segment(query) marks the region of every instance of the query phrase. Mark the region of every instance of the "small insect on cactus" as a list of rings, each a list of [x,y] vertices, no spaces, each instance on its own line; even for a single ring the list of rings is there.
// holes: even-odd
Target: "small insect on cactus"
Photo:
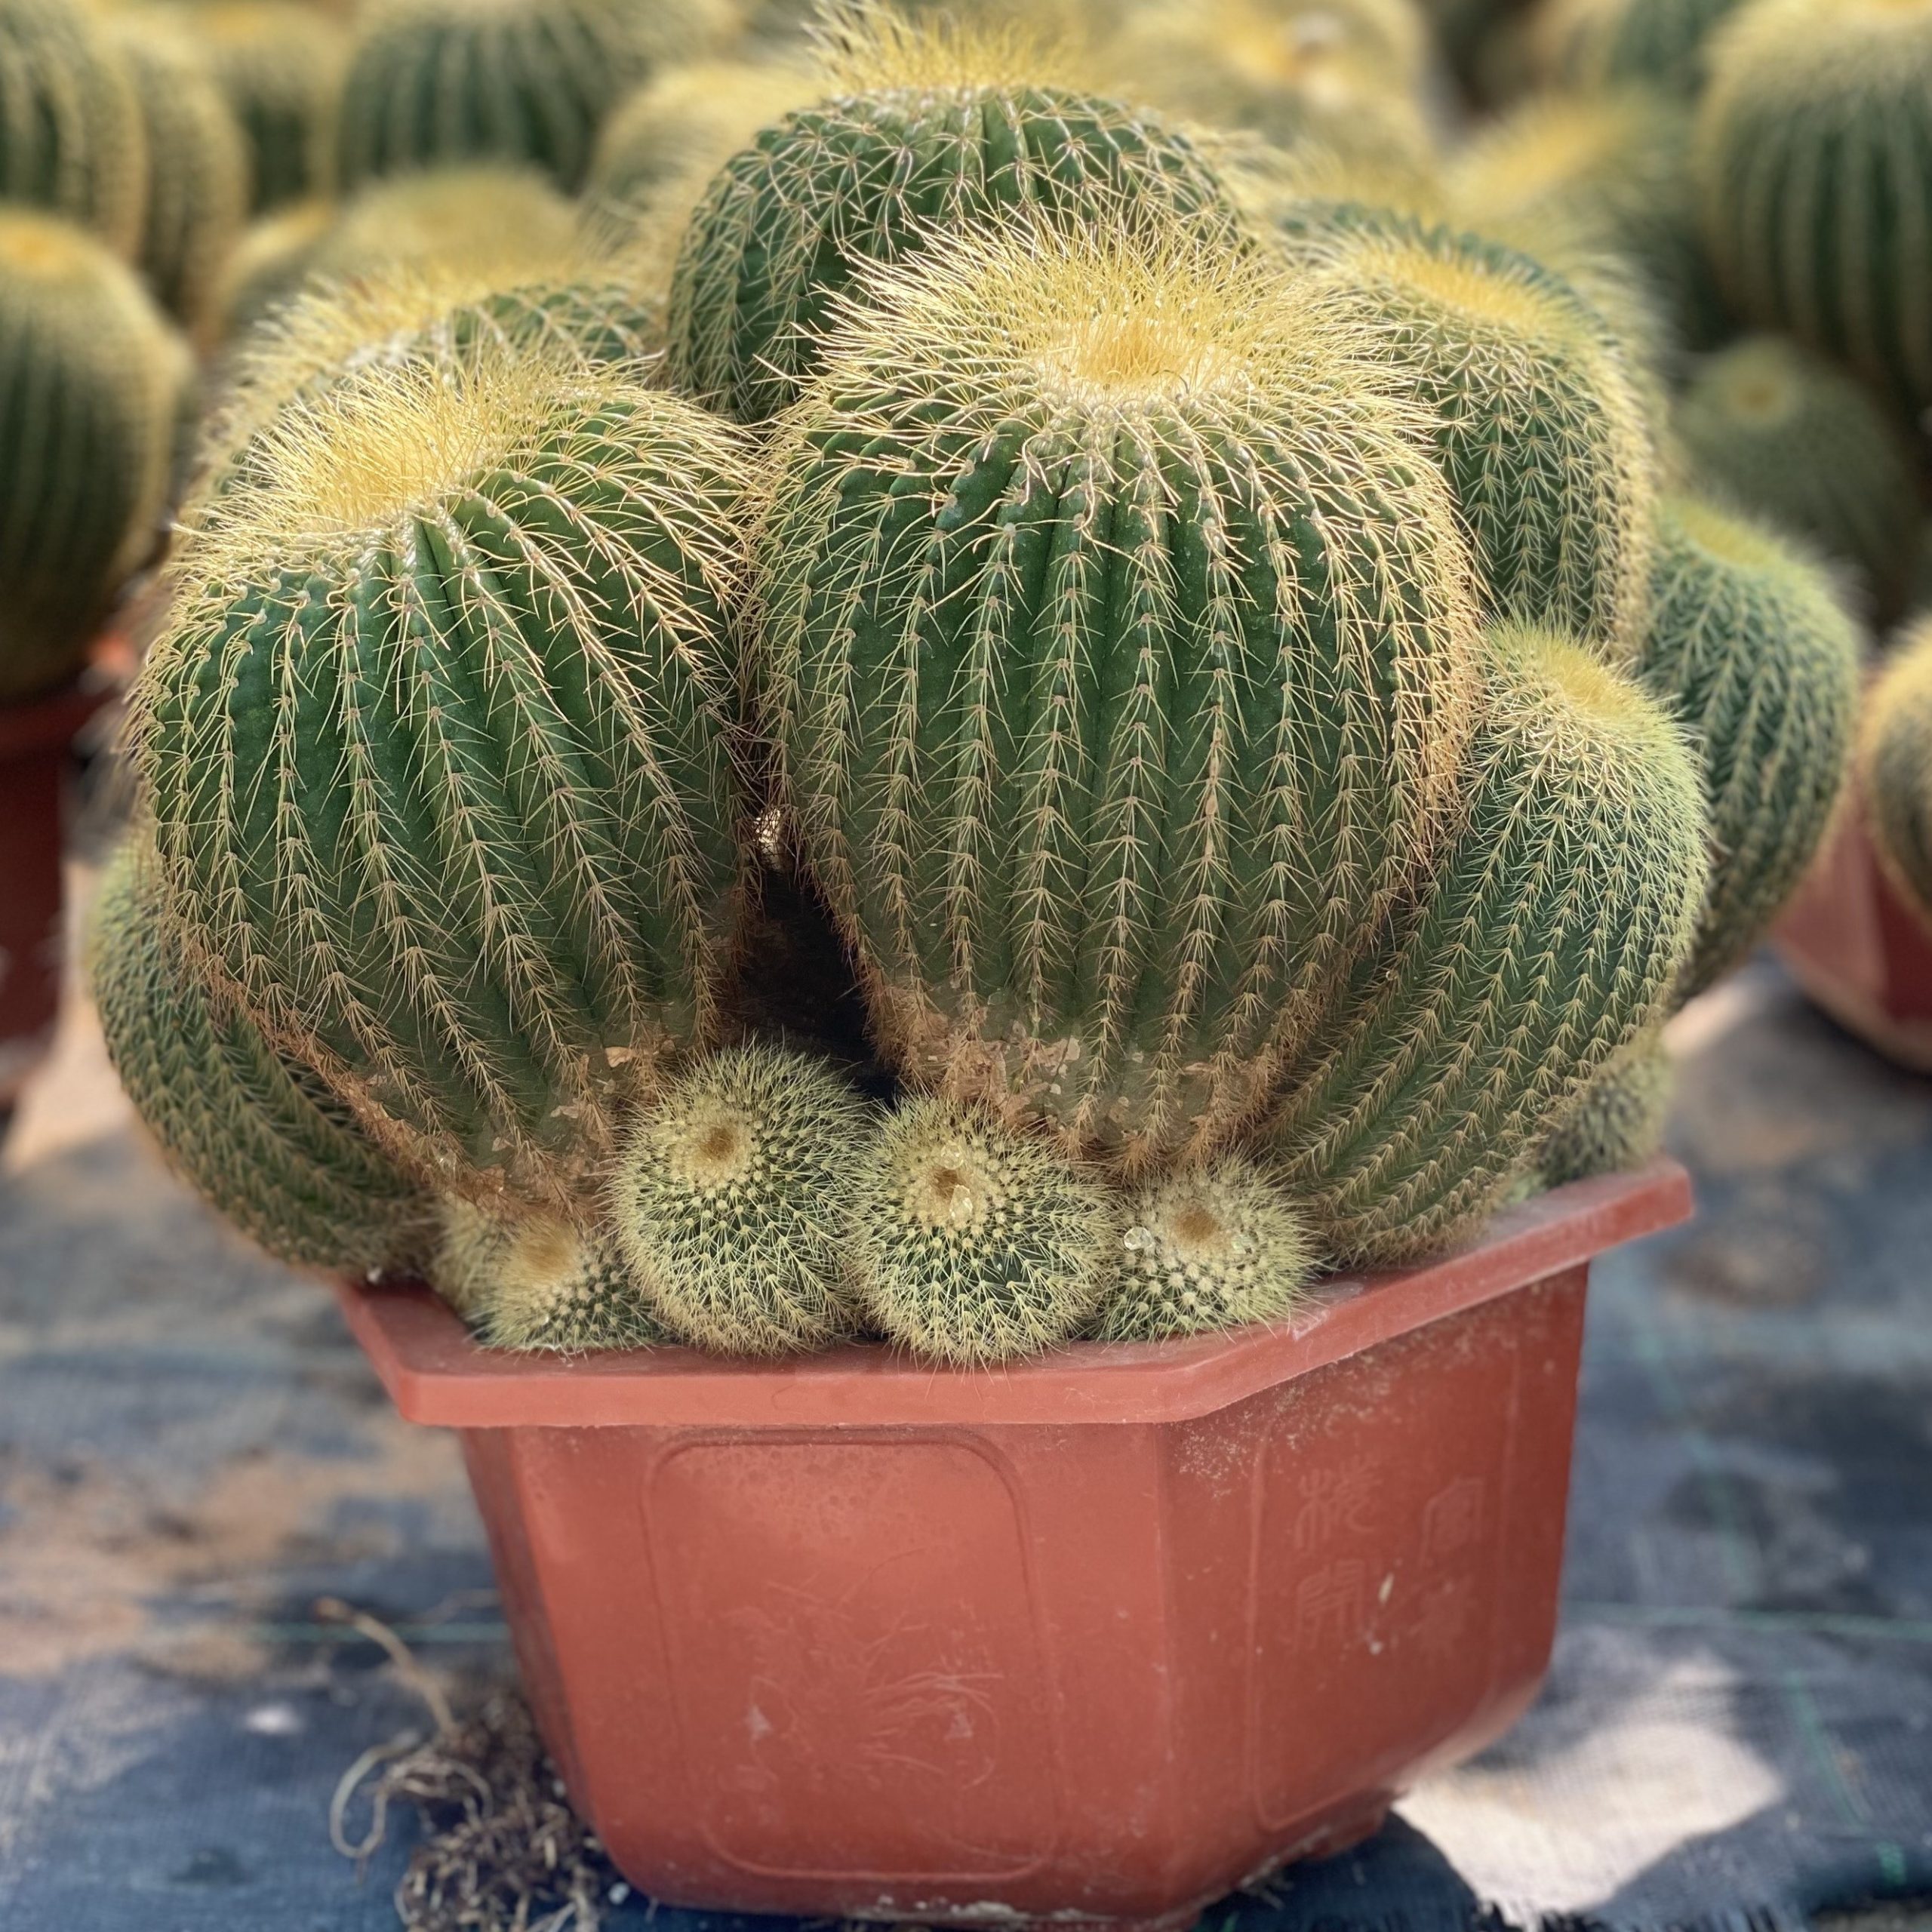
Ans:
[[[1857,380],[1782,336],[1758,335],[1745,338],[1702,361],[1679,402],[1674,423],[1678,440],[1703,487],[1816,545],[1832,558],[1854,566],[1880,610],[1890,609],[1903,592],[1915,547],[1920,512],[1914,453],[1886,411]]]
[[[706,1035],[737,872],[726,626],[737,583],[746,460],[731,431],[627,374],[498,352],[460,363],[376,366],[285,417],[254,478],[226,494],[185,537],[168,618],[131,698],[134,742],[178,918],[236,994],[445,1191],[485,1196],[506,1180],[566,1200],[583,1193],[622,1094],[645,1084],[658,1060]]]
[[[1753,0],[1716,38],[1698,123],[1696,159],[1709,247],[1724,288],[1740,314],[1758,327],[1784,331],[1844,362],[1915,408],[1932,403],[1932,176],[1921,158],[1932,140],[1932,6],[1924,0]]]
[[[1261,1102],[1275,1057],[1303,1037],[1442,828],[1469,728],[1479,647],[1467,552],[1416,415],[1377,386],[1388,379],[1328,334],[1285,266],[1191,242],[1028,226],[969,235],[875,278],[827,346],[826,368],[773,441],[761,558],[762,717],[804,859],[856,954],[883,1046],[912,1082],[1048,1126],[1070,1152],[1133,1168],[1210,1147]]]
[[[1678,983],[1677,998],[1686,1001],[1737,964],[1760,939],[1799,881],[1825,831],[1847,768],[1857,711],[1861,636],[1823,572],[1778,535],[1691,498],[1667,499],[1660,512],[1650,625],[1636,674],[1687,731],[1698,759],[1713,851],[1710,889],[1694,950]]]
[[[1109,1291],[1089,1331],[1096,1340],[1115,1342],[1157,1342],[1248,1323],[1284,1321],[1296,1313],[1319,1260],[1315,1239],[1278,1179],[1251,1159],[1235,1154],[1166,1177],[1135,1192],[1121,1208],[1120,1279]]]
[[[97,233],[111,248],[131,258],[139,245],[149,174],[139,103],[126,64],[91,11],[71,0],[0,0],[0,201],[37,205]]]
[[[1921,622],[1902,639],[1890,666],[1870,694],[1859,746],[1860,784],[1873,844],[1887,873],[1922,918],[1932,924],[1932,623]]]
[[[867,267],[914,254],[936,235],[1026,208],[1066,220],[1129,227],[1152,212],[1232,219],[1216,179],[1189,142],[1145,113],[1038,78],[1054,63],[1023,38],[949,23],[915,26],[884,11],[837,20],[829,38],[823,103],[794,111],[725,163],[693,215],[676,260],[671,291],[669,368],[673,385],[747,423],[764,421],[788,405],[817,361],[817,340],[841,297]]]
[[[350,188],[374,177],[464,162],[493,160],[539,168],[571,193],[583,184],[601,124],[613,106],[660,64],[700,54],[716,38],[722,20],[714,0],[654,0],[648,6],[621,0],[375,0],[364,9],[342,91],[337,146],[340,177]]]
[[[1390,1263],[1428,1252],[1479,1220],[1546,1131],[1599,1072],[1655,1020],[1691,942],[1706,885],[1705,824],[1696,772],[1676,727],[1629,679],[1556,635],[1506,626],[1491,632],[1486,700],[1468,770],[1465,816],[1381,949],[1363,960],[1347,1000],[1314,1048],[1287,1072],[1265,1134],[1325,1251],[1346,1265]]]
[[[1662,1145],[1675,1086],[1675,1069],[1659,1029],[1646,1034],[1598,1075],[1542,1146],[1537,1163],[1537,1177],[1546,1188],[1608,1174],[1633,1171],[1652,1158]]]
[[[487,1235],[468,1234],[474,1252],[460,1255],[458,1245],[466,1238],[460,1223],[445,1241],[444,1269],[467,1303],[466,1315],[485,1346],[527,1352],[575,1354],[660,1346],[675,1341],[626,1264],[608,1228],[536,1211],[521,1214]]]
[[[874,1326],[921,1356],[946,1364],[975,1367],[1038,1352],[1073,1337],[1094,1313],[1115,1275],[1121,1238],[1116,1208],[1104,1189],[1040,1142],[1004,1128],[985,1111],[934,1100],[912,1100],[891,1117],[863,1150],[851,1185],[845,1250],[851,1285]]]
[[[1703,82],[1707,45],[1713,32],[1740,3],[1740,0],[1544,0],[1531,27],[1537,66],[1552,81],[1591,88],[1629,82],[1648,83],[1679,94],[1694,95]]]
[[[1565,629],[1618,661],[1635,654],[1645,615],[1656,466],[1642,395],[1618,338],[1598,312],[1558,276],[1512,248],[1412,217],[1357,207],[1304,207],[1283,216],[1279,228],[1291,256],[1319,277],[1320,298],[1343,330],[1355,331],[1401,368],[1430,414],[1444,472],[1473,543],[1491,614]]]
[[[94,915],[90,975],[109,1054],[134,1109],[171,1164],[228,1220],[270,1253],[285,1260],[361,1275],[408,1266],[420,1259],[429,1235],[429,1201],[386,1158],[312,1071],[277,1050],[236,1007],[202,983],[166,918],[152,850],[137,831],[109,864]]]
[[[193,376],[190,356],[128,267],[93,238],[60,220],[24,208],[0,208],[0,474],[7,481],[0,494],[0,702],[29,694],[72,675],[125,583],[155,545],[174,459],[178,426]]]
[[[859,1319],[841,1285],[844,1211],[851,1177],[871,1124],[866,1103],[825,1062],[761,1044],[721,1051],[676,1080],[628,1129],[610,1189],[611,1211],[620,1251],[668,1322],[693,1343],[723,1353],[780,1355],[820,1346],[855,1333]]]

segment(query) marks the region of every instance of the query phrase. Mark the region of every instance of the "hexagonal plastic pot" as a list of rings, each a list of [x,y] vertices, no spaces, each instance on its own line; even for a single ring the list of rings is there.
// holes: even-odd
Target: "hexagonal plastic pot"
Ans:
[[[1494,1740],[1534,1697],[1553,1640],[1587,1272],[1593,1255],[1690,1212],[1683,1171],[1662,1161],[1639,1174],[1574,1184],[1508,1214],[1468,1251],[1407,1272],[1334,1281],[1302,1321],[1156,1346],[1081,1346],[993,1372],[937,1371],[876,1347],[756,1365],[673,1349],[562,1361],[483,1350],[426,1289],[342,1285],[348,1321],[404,1416],[460,1432],[526,1690],[572,1795],[629,1881],[656,1899],[691,1906],[930,1922],[1171,1924],[1286,1860],[1336,1850],[1373,1830],[1403,1788]]]

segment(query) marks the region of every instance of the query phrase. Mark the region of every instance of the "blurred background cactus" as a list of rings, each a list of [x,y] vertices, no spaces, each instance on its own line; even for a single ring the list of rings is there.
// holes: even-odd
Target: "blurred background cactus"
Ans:
[[[1911,904],[1932,924],[1932,627],[1921,623],[1901,645],[1896,660],[1873,692],[1860,750],[1860,783],[1879,856]]]

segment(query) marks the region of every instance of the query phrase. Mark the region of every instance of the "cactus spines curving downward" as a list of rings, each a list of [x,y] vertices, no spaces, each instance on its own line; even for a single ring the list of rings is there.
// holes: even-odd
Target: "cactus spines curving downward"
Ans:
[[[287,1261],[364,1274],[411,1266],[420,1258],[429,1232],[429,1202],[389,1161],[312,1072],[278,1052],[235,1007],[201,983],[163,912],[159,875],[144,836],[137,831],[109,864],[94,916],[90,974],[109,1053],[134,1107],[171,1164],[226,1218],[270,1253]]]
[[[537,1211],[518,1216],[503,1229],[475,1281],[468,1315],[485,1346],[521,1351],[573,1354],[663,1346],[678,1340],[660,1318],[644,1288],[629,1269],[608,1227]]]
[[[0,0],[0,201],[38,206],[93,231],[117,252],[131,257],[139,245],[147,182],[147,163],[137,99],[125,64],[91,10],[71,0]]]
[[[223,496],[184,539],[169,617],[131,698],[133,738],[178,918],[228,984],[445,1191],[485,1196],[506,1182],[554,1198],[577,1195],[610,1135],[616,1101],[709,1029],[737,871],[724,632],[738,583],[746,459],[729,428],[614,370],[497,352],[457,365],[377,366],[283,417],[257,479]]]
[[[869,266],[914,254],[934,235],[1025,208],[1063,220],[1127,227],[1150,215],[1232,220],[1217,180],[1189,142],[1143,112],[1033,78],[1051,66],[1038,50],[1009,35],[979,34],[948,22],[918,27],[883,11],[847,21],[829,54],[824,103],[795,111],[724,163],[691,217],[673,270],[668,334],[672,384],[743,422],[763,422],[789,404],[817,361],[817,340],[841,297]]]
[[[1244,1155],[1232,1155],[1163,1178],[1137,1191],[1123,1207],[1120,1275],[1088,1331],[1097,1340],[1157,1342],[1252,1322],[1281,1321],[1295,1313],[1319,1260],[1315,1239],[1277,1177]]]
[[[1932,137],[1932,8],[1919,0],[1753,0],[1712,42],[1710,81],[1698,117],[1696,161],[1709,248],[1725,291],[1742,315],[1757,326],[1789,333],[1918,407],[1932,401],[1932,176],[1923,158]]]
[[[1706,882],[1704,819],[1695,769],[1675,725],[1632,681],[1556,635],[1506,626],[1492,632],[1486,703],[1470,761],[1464,821],[1381,950],[1361,962],[1352,1000],[1284,1081],[1266,1135],[1325,1250],[1349,1266],[1404,1260],[1437,1247],[1481,1218],[1551,1124],[1656,1017],[1691,943]]]
[[[1600,1073],[1546,1140],[1537,1156],[1537,1177],[1546,1187],[1635,1169],[1651,1159],[1661,1147],[1676,1083],[1673,1064],[1659,1028],[1647,1033]]]
[[[1885,411],[1856,379],[1783,336],[1750,336],[1703,360],[1679,401],[1673,427],[1700,485],[1815,545],[1833,559],[1855,566],[1879,610],[1891,609],[1903,592],[1913,560],[1920,511],[1913,451]]]
[[[1742,0],[1543,0],[1531,29],[1538,66],[1552,78],[1570,85],[1592,88],[1631,82],[1648,83],[1680,94],[1695,94],[1705,79],[1706,46],[1714,32]]]
[[[1034,226],[971,235],[878,276],[829,346],[827,365],[768,451],[771,494],[761,540],[763,715],[807,863],[856,953],[883,1045],[911,1081],[1049,1125],[1071,1151],[1131,1168],[1210,1146],[1260,1103],[1274,1058],[1303,1035],[1440,830],[1467,734],[1478,650],[1466,552],[1417,418],[1377,386],[1385,377],[1326,337],[1285,267],[1200,246]]]
[[[629,1128],[610,1186],[610,1209],[620,1251],[669,1324],[693,1343],[717,1352],[772,1355],[820,1347],[856,1332],[859,1317],[841,1288],[844,1198],[870,1124],[866,1103],[824,1061],[757,1043],[720,1051],[678,1078]]]
[[[973,1367],[1037,1353],[1075,1335],[1095,1312],[1115,1275],[1121,1235],[1117,1211],[1103,1189],[1038,1141],[1006,1129],[983,1110],[924,1098],[909,1102],[882,1124],[862,1153],[852,1180],[845,1249],[852,1286],[873,1324],[890,1339],[940,1363]]]
[[[1894,660],[1870,694],[1859,744],[1860,786],[1874,846],[1887,872],[1922,918],[1932,925],[1932,622],[1921,621],[1900,641]]]
[[[154,546],[171,478],[180,419],[193,374],[189,354],[128,268],[95,239],[63,221],[29,209],[0,207],[0,702],[29,694],[72,675],[125,581]]]
[[[1794,888],[1823,835],[1846,772],[1855,725],[1861,635],[1823,571],[1776,534],[1690,498],[1667,499],[1660,514],[1651,617],[1636,675],[1687,731],[1701,770],[1712,850],[1711,887],[1695,946],[1679,980],[1676,998],[1685,1001],[1737,964],[1762,936]]]
[[[251,163],[251,208],[259,214],[328,192],[334,182],[334,121],[348,48],[342,26],[318,8],[292,0],[190,0],[184,16],[247,138]]]
[[[712,0],[375,0],[364,9],[342,91],[337,153],[340,180],[346,186],[428,166],[491,160],[539,168],[571,193],[582,186],[600,126],[611,107],[660,63],[701,54],[718,35],[722,15]]]
[[[1407,374],[1430,414],[1445,475],[1472,539],[1491,614],[1566,629],[1617,661],[1635,655],[1645,615],[1656,466],[1641,392],[1611,326],[1560,278],[1512,248],[1411,217],[1362,208],[1304,208],[1284,217],[1280,229],[1291,254],[1320,275],[1321,300]]]

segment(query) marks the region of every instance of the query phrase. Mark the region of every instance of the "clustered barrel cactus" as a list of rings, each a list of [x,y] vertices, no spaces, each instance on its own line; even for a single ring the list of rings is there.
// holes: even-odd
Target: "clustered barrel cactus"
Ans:
[[[1567,86],[1444,162],[1425,122],[1422,23],[1401,0],[1144,2],[1115,46],[1044,48],[1011,20],[834,9],[811,66],[752,59],[708,10],[666,9],[647,46],[623,0],[389,0],[369,13],[334,125],[346,183],[389,175],[230,282],[276,312],[232,348],[177,535],[165,615],[129,705],[140,823],[97,935],[97,985],[130,1092],[183,1171],[278,1253],[321,1266],[421,1272],[488,1346],[560,1352],[679,1345],[760,1358],[873,1340],[968,1368],[1072,1343],[1145,1346],[1300,1313],[1321,1272],[1410,1261],[1466,1238],[1523,1192],[1642,1161],[1668,1107],[1667,1019],[1760,937],[1818,844],[1854,754],[1862,635],[1818,544],[1901,585],[1917,491],[1888,403],[1782,341],[1686,355],[1728,339],[1725,134],[1752,88],[1757,17],[1798,18],[1800,0],[1552,0],[1531,40]],[[1923,676],[1896,673],[1863,739],[1861,785],[1903,878],[1929,851]],[[1355,89],[1420,137],[1363,152],[1324,120]],[[506,185],[546,171],[526,245]]]

